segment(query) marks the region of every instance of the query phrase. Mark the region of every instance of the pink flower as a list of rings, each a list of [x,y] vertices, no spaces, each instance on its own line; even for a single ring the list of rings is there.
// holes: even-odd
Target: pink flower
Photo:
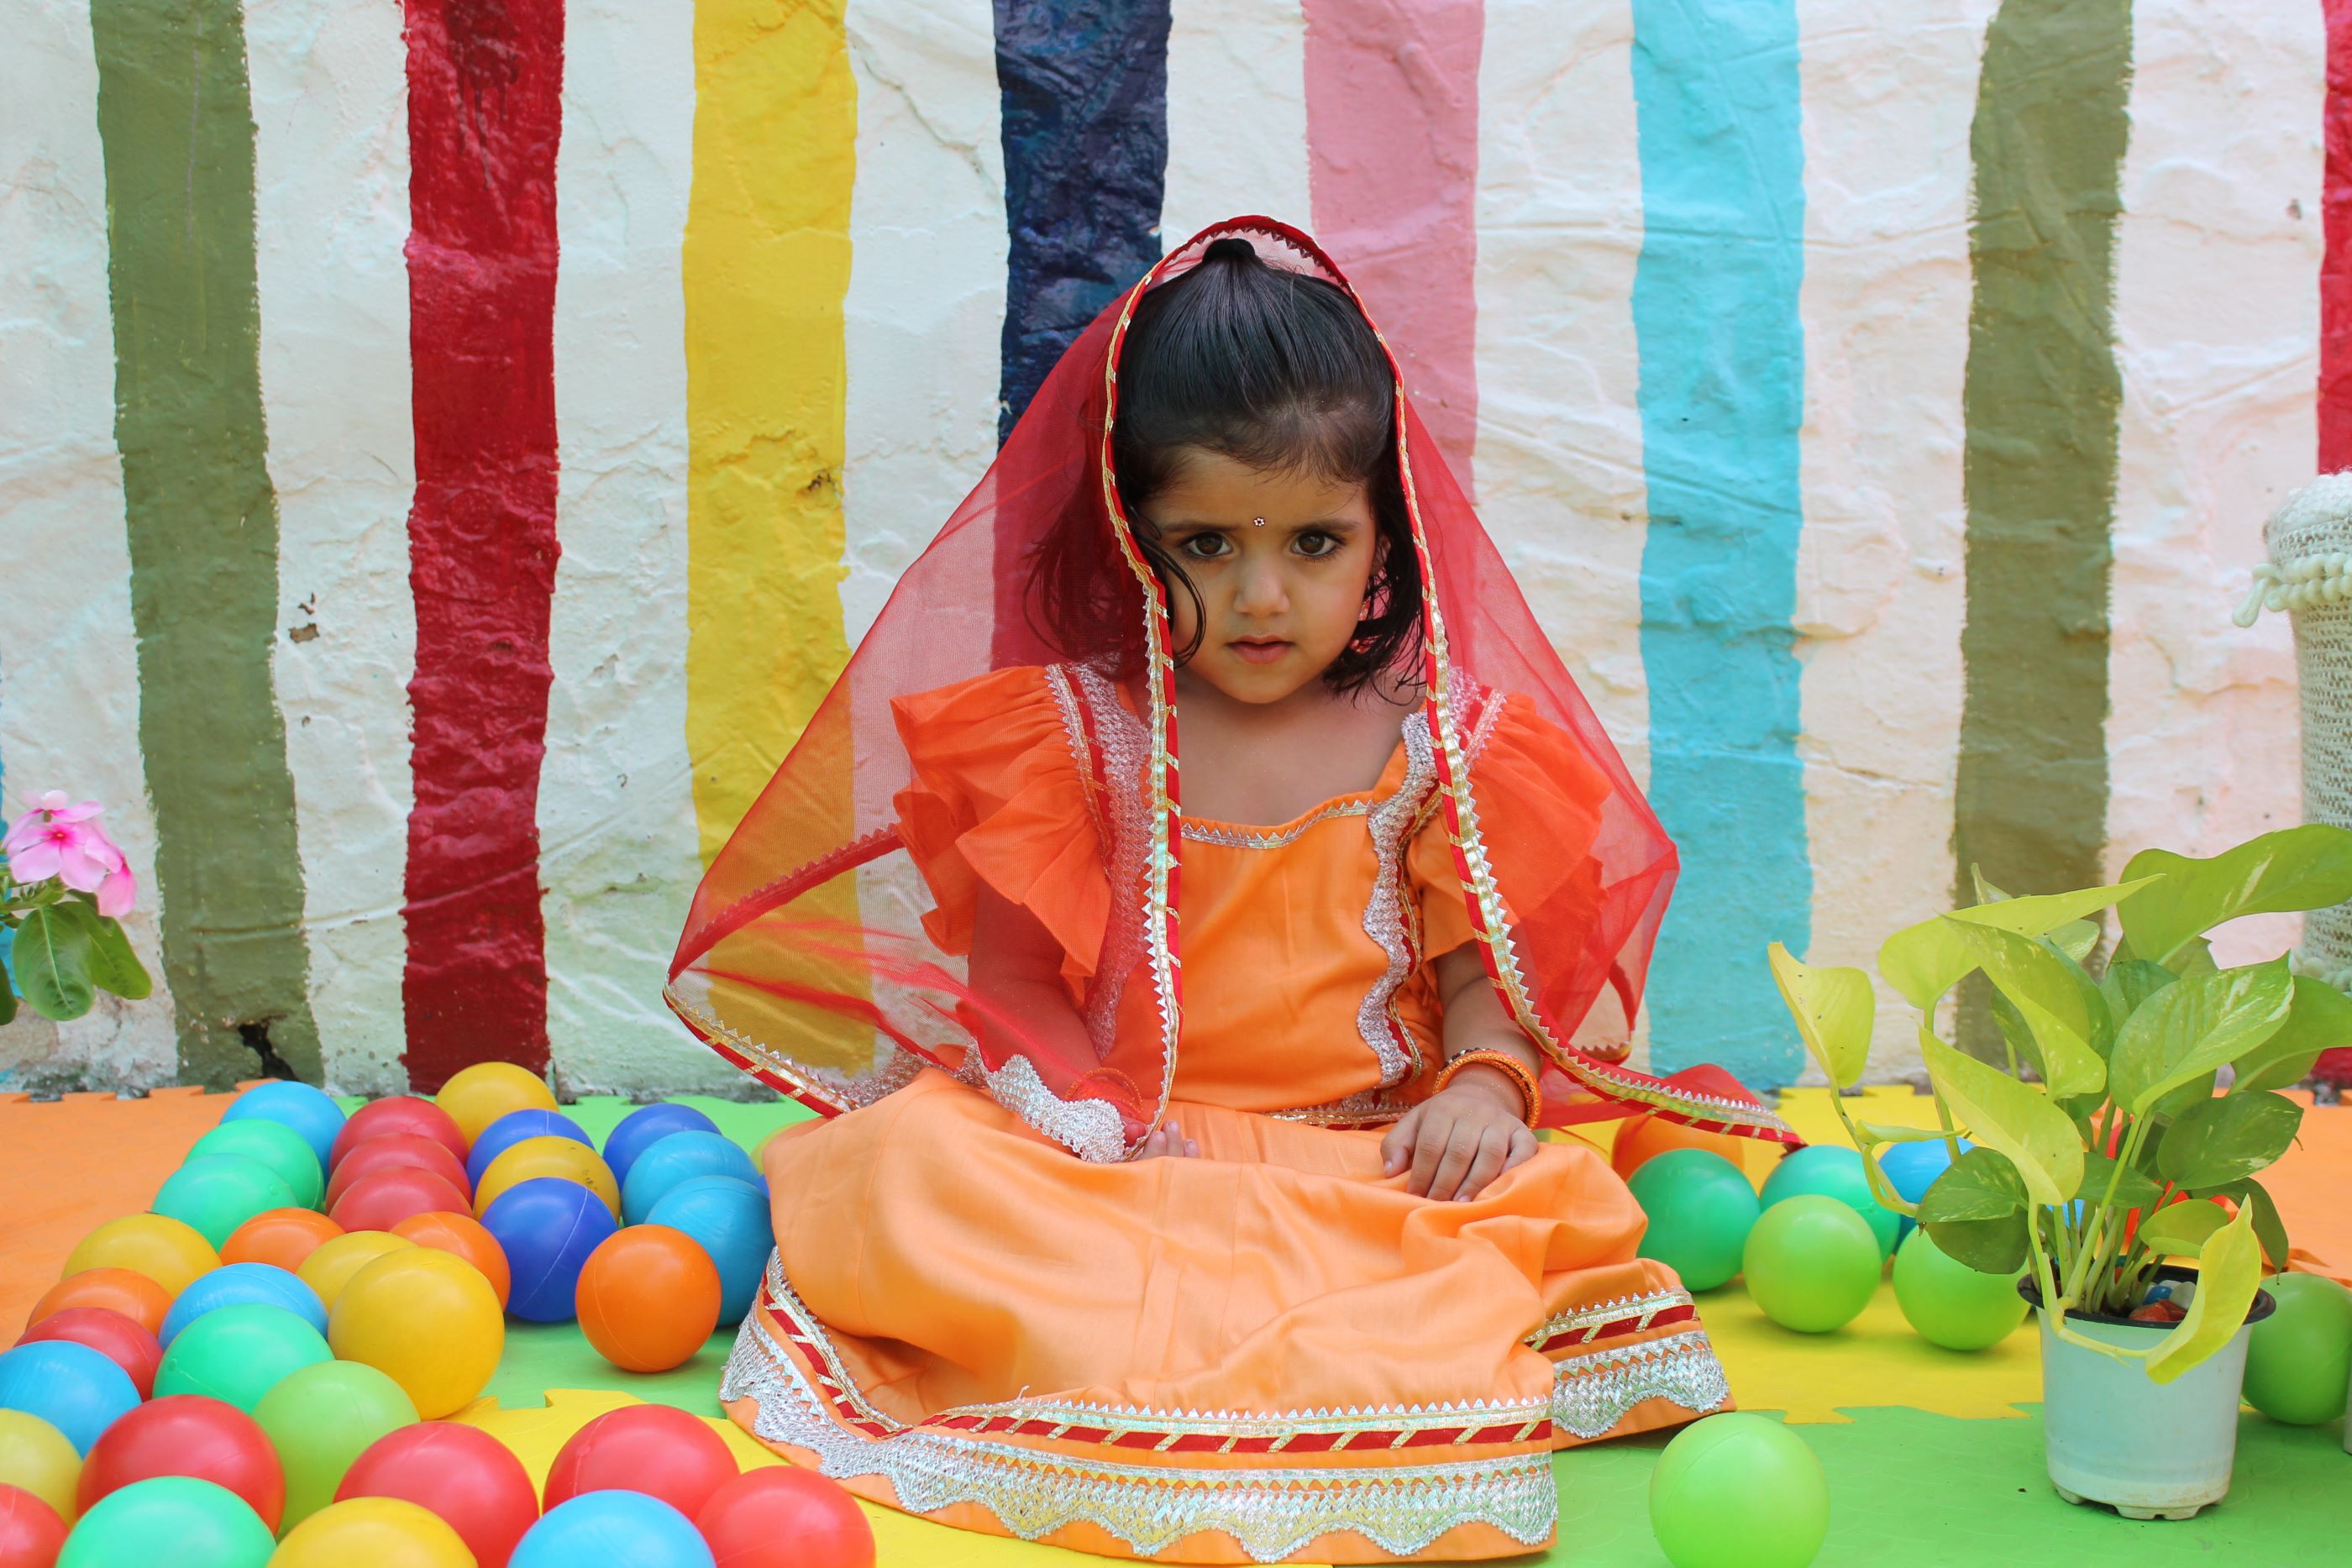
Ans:
[[[23,884],[56,877],[76,891],[95,894],[99,913],[113,917],[128,911],[135,901],[136,880],[122,852],[95,821],[104,808],[96,800],[69,804],[64,792],[53,790],[37,798],[32,809],[18,818],[0,844],[7,858],[9,876]]]

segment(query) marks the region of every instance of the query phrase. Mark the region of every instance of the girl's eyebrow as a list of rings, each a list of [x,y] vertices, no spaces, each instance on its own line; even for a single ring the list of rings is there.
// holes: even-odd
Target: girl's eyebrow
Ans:
[[[1255,525],[1185,519],[1168,522],[1164,527],[1170,531],[1232,533],[1244,531]],[[1289,525],[1290,532],[1319,531],[1337,532],[1351,531],[1360,526],[1355,518],[1334,517]]]

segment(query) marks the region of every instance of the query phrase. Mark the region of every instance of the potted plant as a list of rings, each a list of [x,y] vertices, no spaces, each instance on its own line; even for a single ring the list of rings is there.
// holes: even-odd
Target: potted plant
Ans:
[[[19,994],[37,1013],[58,1021],[87,1014],[100,989],[137,1000],[150,995],[152,984],[118,921],[135,903],[136,882],[123,854],[97,823],[103,808],[94,801],[71,803],[61,791],[42,795],[10,826],[0,844],[6,866],[0,875],[0,930],[12,939],[0,946],[0,1026],[14,1019]]]
[[[2256,1176],[2291,1145],[2303,1108],[2276,1091],[2305,1078],[2320,1049],[2352,1041],[2352,1001],[2314,977],[2292,975],[2286,959],[2219,968],[2205,934],[2239,915],[2324,907],[2352,899],[2352,831],[2315,824],[2265,834],[2209,860],[2143,851],[2115,886],[2013,899],[1979,883],[1981,902],[1896,932],[1879,949],[1879,975],[1913,1007],[1941,1131],[1855,1122],[1833,1097],[1882,1205],[1916,1218],[1945,1253],[1984,1272],[2024,1273],[2019,1288],[2038,1309],[2044,1357],[2044,1422],[2050,1479],[2068,1500],[2107,1502],[2130,1518],[2187,1518],[2227,1493],[2249,1323],[2270,1311],[2263,1263],[2284,1267],[2288,1242],[2276,1208]],[[1809,1051],[1837,1089],[1860,1080],[1872,1038],[1874,991],[1862,969],[1806,967],[1774,943],[1770,964]],[[2005,1061],[1993,1064],[1956,1049],[1935,1031],[1938,1005],[1957,983],[1980,969],[1990,979]],[[1970,1141],[1916,1206],[1903,1200],[1877,1166],[1878,1145],[1963,1135]],[[2113,905],[2121,936],[2102,961],[2100,912]]]

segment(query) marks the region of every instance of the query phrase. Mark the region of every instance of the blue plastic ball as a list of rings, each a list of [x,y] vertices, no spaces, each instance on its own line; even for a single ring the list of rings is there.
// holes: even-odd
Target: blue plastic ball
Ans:
[[[1762,1206],[1767,1212],[1782,1200],[1811,1193],[1832,1197],[1853,1207],[1868,1223],[1876,1242],[1882,1262],[1891,1256],[1897,1238],[1897,1215],[1879,1204],[1870,1190],[1860,1154],[1852,1147],[1823,1144],[1799,1148],[1782,1157],[1768,1177],[1759,1194]]]
[[[713,1260],[721,1283],[720,1324],[738,1323],[749,1309],[774,1241],[768,1202],[756,1186],[731,1176],[698,1176],[679,1183],[653,1206],[647,1222],[677,1228],[693,1238]]]
[[[670,1504],[641,1492],[598,1490],[573,1497],[548,1511],[526,1531],[509,1560],[509,1568],[716,1568],[713,1552],[691,1522]]]
[[[1901,1197],[1916,1206],[1923,1200],[1927,1190],[1953,1161],[1947,1140],[1937,1139],[1930,1141],[1906,1142],[1886,1145],[1877,1155],[1881,1172]],[[1916,1227],[1915,1219],[1898,1215],[1898,1246]],[[1957,1140],[1962,1154],[1975,1146],[1964,1138]]]
[[[224,1111],[224,1122],[256,1117],[278,1122],[293,1129],[309,1142],[323,1166],[329,1164],[333,1143],[347,1116],[336,1101],[310,1084],[290,1081],[273,1081],[245,1091]]]
[[[466,1166],[468,1182],[478,1188],[492,1160],[508,1149],[532,1137],[550,1136],[566,1138],[593,1148],[588,1134],[568,1115],[541,1108],[526,1108],[503,1114],[486,1126],[469,1147]]]
[[[674,1187],[693,1177],[707,1176],[732,1176],[756,1187],[760,1176],[749,1155],[739,1145],[715,1132],[688,1131],[669,1134],[638,1155],[623,1184],[623,1215],[628,1225],[646,1222],[655,1205]]]
[[[84,1456],[110,1425],[140,1404],[140,1396],[129,1375],[110,1358],[88,1346],[70,1341],[38,1341],[0,1353],[0,1409],[16,1410],[40,1418],[58,1429]]]
[[[173,1301],[157,1337],[166,1349],[178,1334],[199,1317],[218,1308],[243,1303],[256,1303],[277,1307],[293,1312],[323,1335],[327,1328],[327,1312],[314,1290],[295,1274],[279,1267],[256,1262],[227,1264],[197,1278]]]
[[[618,1228],[604,1201],[584,1186],[558,1177],[539,1177],[520,1182],[498,1197],[480,1218],[505,1252],[512,1276],[508,1313],[526,1321],[550,1322],[573,1320],[578,1277],[592,1251]]]
[[[671,1103],[660,1103],[638,1108],[622,1120],[607,1137],[603,1155],[616,1181],[624,1183],[636,1158],[654,1144],[672,1134],[689,1131],[718,1133],[717,1125],[708,1115],[690,1106]]]

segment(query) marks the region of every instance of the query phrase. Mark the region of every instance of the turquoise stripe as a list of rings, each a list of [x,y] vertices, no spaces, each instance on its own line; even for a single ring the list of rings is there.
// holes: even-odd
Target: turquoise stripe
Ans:
[[[1802,1054],[1769,975],[1764,950],[1776,938],[1801,955],[1809,946],[1811,881],[1798,738],[1800,672],[1792,649],[1794,562],[1801,520],[1799,468],[1804,357],[1799,308],[1804,211],[1797,25],[1791,0],[1634,0],[1633,65],[1646,230],[1633,295],[1650,519],[1642,569],[1643,645],[1651,709],[1652,801],[1681,849],[1683,873],[1658,944],[1648,992],[1654,1067],[1662,1071],[1714,1061],[1758,1089],[1787,1083],[1801,1067]]]

